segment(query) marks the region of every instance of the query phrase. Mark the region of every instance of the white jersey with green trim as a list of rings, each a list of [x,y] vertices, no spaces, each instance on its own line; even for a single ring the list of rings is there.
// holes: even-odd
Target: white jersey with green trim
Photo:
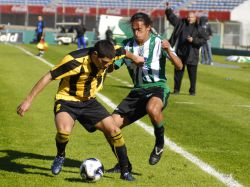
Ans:
[[[144,66],[140,67],[136,66],[130,59],[124,59],[121,61],[117,61],[116,60],[115,65],[116,70],[124,64],[126,65],[129,72],[131,78],[132,78],[134,85],[135,88],[148,87],[157,86],[161,85],[165,87],[167,86],[166,83],[166,77],[165,70],[166,62],[166,58],[169,58],[166,51],[162,49],[161,38],[153,34],[151,34],[148,40],[142,45],[138,45],[136,41],[132,38],[128,39],[123,42],[124,46],[125,49],[131,52],[135,55],[143,56],[145,60]]]

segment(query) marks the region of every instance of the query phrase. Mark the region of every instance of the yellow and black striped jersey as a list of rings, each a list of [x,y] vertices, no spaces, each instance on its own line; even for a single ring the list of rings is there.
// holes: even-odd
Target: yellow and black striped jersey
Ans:
[[[55,98],[57,100],[80,101],[84,101],[95,97],[95,93],[99,91],[103,87],[103,83],[105,72],[106,74],[106,69],[98,69],[92,61],[91,62],[90,53],[95,49],[91,48],[87,48],[74,51],[65,56],[60,63],[53,67],[50,72],[53,80],[61,80],[59,86],[58,91]],[[112,61],[120,59],[125,57],[126,51],[120,46],[115,46],[116,52],[116,56]]]

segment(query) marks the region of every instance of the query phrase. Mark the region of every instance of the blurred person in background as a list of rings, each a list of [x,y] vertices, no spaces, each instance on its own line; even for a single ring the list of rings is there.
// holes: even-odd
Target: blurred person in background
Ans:
[[[47,50],[48,46],[46,42],[45,41],[45,34],[44,32],[45,24],[43,20],[43,17],[42,16],[38,16],[38,20],[36,28],[36,36],[37,44],[37,48],[39,51],[39,52],[36,56],[42,57],[43,56],[45,51]]]
[[[111,26],[108,26],[106,32],[105,33],[106,39],[110,41],[115,45],[116,42],[115,41],[113,38],[113,32],[110,27]]]
[[[42,16],[38,16],[38,21],[36,27],[36,31],[35,29],[36,33],[37,43],[39,43],[44,33],[45,24],[43,20],[43,17]]]
[[[208,39],[205,43],[205,44],[202,45],[201,50],[201,64],[213,65],[212,59],[212,55],[211,44],[210,39],[211,39],[213,34],[212,31],[210,24],[208,22],[208,18],[207,16],[204,16],[200,17],[199,21],[202,28],[203,28],[207,35]]]
[[[75,29],[77,34],[77,37],[76,35],[78,49],[83,49],[87,47],[86,42],[84,36],[86,31],[85,24],[84,26],[81,22]]]
[[[165,12],[167,19],[174,28],[173,32],[169,40],[172,47],[177,44],[176,48],[176,52],[178,56],[182,61],[183,65],[183,69],[174,69],[174,94],[179,94],[184,73],[185,67],[187,67],[188,74],[190,82],[189,94],[193,96],[196,94],[196,85],[197,73],[199,58],[199,50],[202,45],[206,43],[207,39],[206,33],[203,29],[199,24],[196,16],[194,12],[189,12],[187,18],[181,18],[175,15],[172,9],[170,7],[168,2]]]

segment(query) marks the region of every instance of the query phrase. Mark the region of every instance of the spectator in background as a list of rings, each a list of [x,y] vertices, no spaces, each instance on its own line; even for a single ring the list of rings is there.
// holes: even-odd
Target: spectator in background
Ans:
[[[182,79],[184,74],[185,66],[187,66],[188,73],[190,82],[189,94],[194,96],[196,93],[196,87],[197,71],[199,59],[199,50],[201,46],[205,43],[207,39],[206,34],[202,28],[197,22],[197,18],[194,12],[189,12],[188,17],[183,19],[182,19],[174,14],[172,9],[170,8],[168,2],[165,12],[166,16],[170,23],[174,28],[173,32],[169,40],[172,47],[177,43],[176,50],[177,55],[179,56],[183,63],[183,67],[181,70],[175,69],[174,72],[174,94],[179,94],[181,86]]]
[[[37,42],[38,43],[39,43],[44,33],[44,30],[45,24],[43,20],[43,17],[42,16],[38,16],[38,20],[36,28],[35,32],[36,30]]]
[[[45,49],[46,51],[48,47],[45,41],[45,36],[44,29],[45,25],[43,19],[43,17],[42,16],[38,16],[38,21],[36,29],[37,43],[37,48],[39,51],[39,52],[36,56],[42,57],[44,55]]]
[[[110,41],[114,44],[115,44],[115,42],[113,38],[113,32],[110,28],[110,27],[109,25],[105,33],[106,37],[106,39]]]
[[[84,37],[86,30],[85,26],[81,23],[81,24],[76,27],[77,37],[76,35],[77,41],[78,49],[85,48],[86,48],[86,42]]]
[[[200,17],[200,24],[202,28],[203,28],[207,35],[208,39],[205,43],[205,44],[202,45],[201,50],[201,64],[204,64],[213,65],[212,59],[212,55],[211,46],[210,40],[212,36],[212,30],[210,24],[208,24],[208,17],[204,16]]]

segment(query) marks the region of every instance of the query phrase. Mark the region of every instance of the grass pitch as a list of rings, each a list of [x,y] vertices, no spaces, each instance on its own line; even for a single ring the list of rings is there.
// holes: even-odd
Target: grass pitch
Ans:
[[[93,184],[81,182],[79,171],[79,167],[83,159],[90,157],[97,157],[103,162],[105,169],[112,167],[116,161],[101,132],[88,134],[77,122],[67,147],[67,159],[60,175],[56,176],[51,175],[50,167],[56,153],[54,138],[56,132],[53,117],[53,100],[59,82],[54,81],[35,99],[29,112],[22,118],[17,115],[15,111],[17,106],[27,94],[36,81],[51,68],[33,57],[26,54],[13,46],[0,44],[0,62],[1,66],[0,81],[1,88],[0,93],[0,186],[225,186],[219,180],[203,171],[180,155],[166,148],[160,163],[155,166],[148,165],[148,158],[154,143],[154,138],[138,126],[134,124],[122,130],[124,135],[136,180],[135,182],[127,182],[119,179],[119,174],[105,174],[101,180]],[[186,71],[182,85],[181,94],[177,96],[170,95],[168,108],[164,112],[166,123],[166,136],[185,149],[222,173],[231,176],[241,184],[245,186],[250,186],[250,153],[249,149],[250,145],[250,91],[249,87],[250,79],[250,64],[236,64],[240,67],[235,69],[212,66],[200,65],[198,69],[197,94],[194,98],[188,95],[189,82]],[[101,93],[117,104],[128,94],[130,88],[108,76]],[[44,58],[54,64],[58,63],[65,54],[77,48],[73,46],[49,46],[49,50],[45,53]],[[126,68],[113,72],[112,76],[130,82]],[[173,67],[169,62],[166,69],[168,77],[168,83],[173,89]],[[34,45],[25,45],[24,47],[34,54],[38,53]],[[224,57],[214,56],[216,62],[224,63]],[[149,119],[145,117],[141,120],[150,125]],[[111,111],[106,103],[102,103]]]

